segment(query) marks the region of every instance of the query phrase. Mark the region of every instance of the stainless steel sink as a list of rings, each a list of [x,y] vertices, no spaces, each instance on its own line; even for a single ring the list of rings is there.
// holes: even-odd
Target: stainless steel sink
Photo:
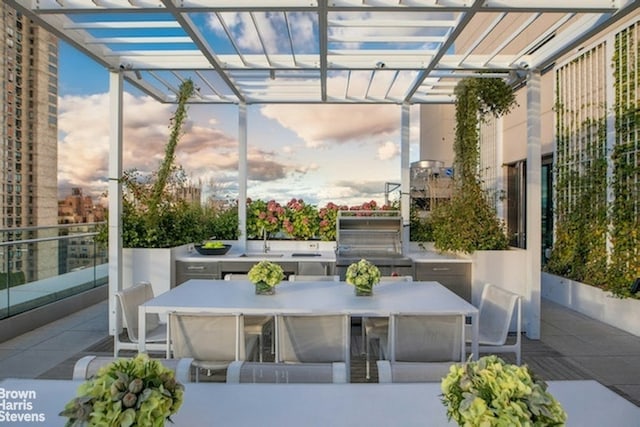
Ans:
[[[244,253],[240,255],[240,257],[261,258],[279,258],[284,256],[284,254],[282,253],[262,252],[247,252],[249,253]]]

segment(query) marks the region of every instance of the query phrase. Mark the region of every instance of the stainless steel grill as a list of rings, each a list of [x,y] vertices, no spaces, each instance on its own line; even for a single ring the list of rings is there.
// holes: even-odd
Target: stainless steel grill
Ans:
[[[413,264],[411,259],[402,254],[402,218],[398,211],[340,211],[336,222],[337,234],[336,269],[340,277],[344,279],[347,267],[352,263],[364,258],[376,265],[383,275],[397,274],[402,275],[413,275]]]

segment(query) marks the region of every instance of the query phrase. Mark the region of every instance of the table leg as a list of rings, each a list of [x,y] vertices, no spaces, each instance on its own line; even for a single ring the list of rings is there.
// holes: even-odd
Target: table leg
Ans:
[[[143,304],[138,307],[139,314],[138,312],[138,353],[146,353],[146,309]]]

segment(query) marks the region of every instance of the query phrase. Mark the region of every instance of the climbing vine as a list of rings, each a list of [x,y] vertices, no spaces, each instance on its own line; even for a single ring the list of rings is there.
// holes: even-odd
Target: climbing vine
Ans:
[[[508,113],[516,104],[513,89],[502,80],[494,78],[468,78],[460,81],[456,87],[456,125],[454,145],[455,192],[450,201],[437,206],[431,214],[431,223],[435,248],[444,251],[460,251],[470,253],[476,250],[503,249],[508,248],[508,239],[502,222],[497,216],[494,208],[490,204],[480,182],[478,173],[479,155],[479,123],[489,114],[498,117]]]

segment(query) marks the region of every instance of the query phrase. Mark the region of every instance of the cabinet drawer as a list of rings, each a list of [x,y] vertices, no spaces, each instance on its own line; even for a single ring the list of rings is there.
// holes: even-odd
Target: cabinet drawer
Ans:
[[[427,275],[430,277],[437,276],[454,276],[459,275],[466,276],[470,271],[470,264],[464,263],[416,263],[416,275],[419,276],[422,274]]]
[[[177,272],[184,274],[217,274],[219,270],[218,267],[218,262],[189,262],[177,261]]]

